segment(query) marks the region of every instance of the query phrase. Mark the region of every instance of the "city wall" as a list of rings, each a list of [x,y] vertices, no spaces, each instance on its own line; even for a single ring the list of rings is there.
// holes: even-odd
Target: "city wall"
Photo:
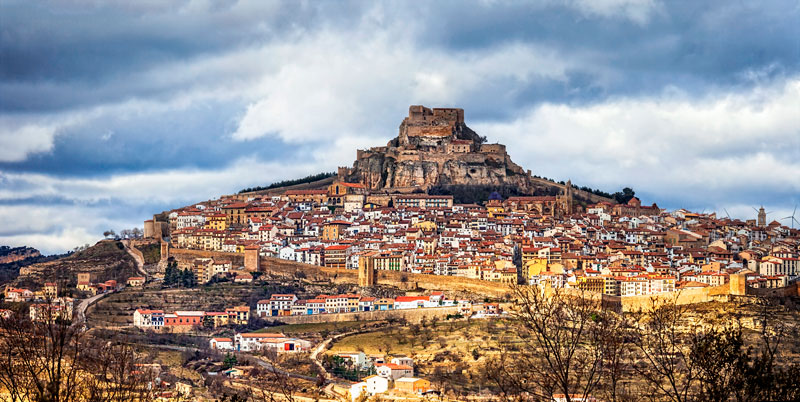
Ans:
[[[640,311],[644,311],[648,310],[655,305],[659,305],[665,303],[674,303],[678,305],[683,305],[710,302],[711,301],[730,301],[729,285],[722,286],[683,290],[676,292],[664,293],[655,295],[629,296],[624,297],[603,295],[603,304],[608,307],[612,307],[618,311],[627,312]]]
[[[407,290],[422,289],[430,291],[461,291],[477,293],[497,297],[503,297],[511,293],[511,289],[508,285],[475,279],[450,276],[431,275],[379,270],[377,274],[378,284],[392,286]],[[297,272],[301,272],[311,279],[323,278],[330,279],[333,283],[358,284],[358,272],[354,269],[332,268],[294,262],[271,257],[261,258],[261,271],[295,278]],[[215,258],[232,260],[234,266],[243,265],[244,257],[242,253],[230,253],[200,250],[193,250],[172,248],[171,255],[177,260],[183,262],[189,262],[195,258]]]
[[[266,317],[266,319],[274,319],[286,324],[306,324],[332,322],[361,321],[369,321],[395,319],[404,319],[409,322],[416,323],[436,317],[442,318],[449,314],[457,314],[459,309],[456,305],[456,307],[447,307],[425,308],[381,311],[328,314],[288,316],[278,317]]]
[[[723,302],[730,301],[733,296],[786,297],[800,297],[800,289],[796,283],[784,288],[772,289],[760,289],[744,287],[744,282],[734,279],[731,283],[719,286],[690,289],[654,295],[620,297],[596,294],[590,294],[594,298],[599,298],[605,308],[623,312],[629,312],[649,309],[655,304],[671,302],[681,305],[718,301]],[[460,277],[420,274],[378,270],[377,275],[378,284],[392,286],[407,290],[421,289],[431,291],[471,292],[498,298],[505,298],[513,294],[513,289],[508,285],[500,283]],[[261,271],[288,277],[296,277],[298,272],[302,272],[310,279],[327,279],[336,284],[358,284],[358,270],[323,267],[267,257],[261,259]],[[243,254],[179,249],[172,249],[172,255],[181,260],[188,261],[200,257],[215,257],[233,260],[235,266],[243,263]]]
[[[778,298],[789,297],[796,297],[800,296],[800,287],[797,282],[795,282],[786,287],[778,288],[747,288],[747,295],[757,296],[764,297],[774,297]]]
[[[507,285],[494,282],[459,277],[409,273],[393,271],[377,270],[378,285],[387,285],[409,290],[420,289],[432,291],[463,291],[483,294],[496,297],[503,297],[511,292],[511,288]],[[274,273],[282,273],[286,275],[294,275],[294,272],[299,271],[311,277],[323,275],[330,279],[335,283],[358,284],[358,274],[357,270],[323,267],[267,257],[262,259],[261,266],[263,271]]]
[[[175,248],[170,248],[170,255],[180,262],[190,262],[195,258],[212,258],[230,260],[234,266],[244,264],[244,253],[232,253],[203,250],[195,250]]]
[[[139,241],[123,240],[123,242],[127,242],[128,246],[128,250],[129,250],[141,260],[139,261],[145,261],[145,260],[143,253],[135,246],[140,245],[151,244],[155,242],[149,241],[145,242]]]

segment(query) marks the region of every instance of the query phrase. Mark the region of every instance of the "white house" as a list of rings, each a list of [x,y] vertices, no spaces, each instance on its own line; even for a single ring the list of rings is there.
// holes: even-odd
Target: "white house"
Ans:
[[[264,300],[259,300],[256,305],[256,313],[258,317],[263,317],[270,316],[271,312],[270,311],[270,300],[266,299],[262,299]]]
[[[294,338],[268,338],[260,341],[263,348],[272,349],[280,353],[290,353],[306,351],[310,349],[312,345],[310,341]]]
[[[366,354],[363,352],[341,352],[336,354],[337,356],[349,361],[356,367],[363,369],[368,367],[368,362]]]
[[[407,366],[413,368],[414,364],[414,360],[412,358],[404,356],[399,356],[401,357],[396,357],[391,359],[391,363],[401,366]]]
[[[389,379],[377,375],[373,375],[365,378],[365,382],[367,383],[367,391],[370,395],[374,395],[386,392],[389,388]]]
[[[163,310],[136,309],[133,315],[134,326],[141,329],[151,329],[158,330],[162,328],[164,324],[164,317],[165,315]]]
[[[295,261],[296,259],[295,253],[295,249],[292,248],[288,246],[281,248],[279,252],[279,258],[284,260],[288,260]]]
[[[229,338],[212,338],[210,341],[210,348],[216,350],[233,350],[234,346],[233,339]]]
[[[367,383],[365,382],[359,382],[352,385],[351,385],[349,393],[350,393],[350,397],[352,402],[354,402],[359,399],[360,396],[365,392],[367,392]]]
[[[239,333],[234,336],[235,346],[235,350],[244,351],[253,351],[261,349],[263,345],[262,340],[278,338],[285,338],[285,335],[272,333]]]
[[[290,312],[293,305],[298,300],[295,294],[273,294],[268,301],[269,303],[268,310],[266,315],[269,316],[290,315],[286,312]]]

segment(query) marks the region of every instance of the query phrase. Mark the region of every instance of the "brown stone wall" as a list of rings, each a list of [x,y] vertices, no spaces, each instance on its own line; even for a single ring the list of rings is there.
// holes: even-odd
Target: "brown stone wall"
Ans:
[[[143,261],[145,261],[143,254],[138,248],[136,248],[134,244],[129,242],[129,250],[135,255]]]
[[[464,110],[461,108],[433,108],[433,115],[435,119],[444,119],[451,122],[456,123],[464,123]]]
[[[407,135],[410,137],[447,137],[452,135],[453,131],[451,126],[407,126]]]
[[[260,257],[258,249],[245,249],[244,256],[244,267],[246,271],[256,272],[260,270]]]
[[[667,302],[674,302],[680,305],[699,303],[703,303],[713,301],[725,301],[729,300],[729,287],[727,284],[722,286],[683,290],[679,292],[664,293],[655,295],[635,296],[602,296],[604,306],[620,311],[627,312],[646,310],[650,309],[654,304],[656,305]]]
[[[450,307],[424,308],[396,310],[363,312],[330,314],[304,315],[276,317],[268,317],[268,319],[274,319],[287,324],[303,324],[333,322],[360,321],[371,321],[403,318],[409,322],[418,323],[424,319],[429,320],[434,317],[443,317],[449,314],[457,314],[459,310],[458,306]]]
[[[161,260],[165,260],[169,259],[171,246],[170,248],[170,243],[165,241],[162,241],[160,245],[161,253]]]
[[[487,153],[500,154],[505,155],[506,153],[506,149],[505,145],[501,144],[482,144],[480,150],[483,153]]]
[[[231,253],[214,251],[181,249],[177,248],[171,248],[171,256],[180,262],[190,262],[195,258],[222,258],[230,260],[235,268],[237,266],[243,266],[244,262],[244,255],[241,253]]]
[[[379,270],[376,274],[378,284],[394,286],[403,289],[422,289],[432,291],[463,291],[477,293],[497,297],[502,297],[511,293],[511,288],[507,285],[499,283],[461,277],[406,273],[402,272]],[[283,260],[271,257],[264,257],[260,261],[261,270],[270,273],[289,276],[293,276],[296,271],[301,271],[310,276],[322,275],[327,277],[336,283],[358,284],[358,271],[352,269],[323,267]],[[234,266],[243,264],[244,255],[240,253],[229,253],[199,250],[172,249],[172,256],[180,261],[190,262],[195,258],[203,257],[212,258],[224,258],[232,260]]]
[[[796,297],[800,296],[800,288],[796,282],[786,287],[778,288],[747,288],[747,295],[757,296],[764,297],[776,297],[780,298],[787,297]]]

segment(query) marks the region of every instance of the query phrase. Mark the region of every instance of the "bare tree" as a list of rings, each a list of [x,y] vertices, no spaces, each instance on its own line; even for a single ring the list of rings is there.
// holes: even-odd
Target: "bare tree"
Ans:
[[[634,343],[638,358],[641,359],[641,363],[636,365],[637,374],[649,385],[651,394],[657,395],[660,400],[679,402],[692,401],[696,396],[696,387],[699,380],[699,368],[696,360],[691,358],[690,349],[694,332],[698,329],[695,323],[685,319],[687,307],[676,303],[677,298],[671,301],[659,301],[653,298],[647,308],[633,314],[632,324],[636,332]]]
[[[602,334],[597,320],[601,305],[598,300],[583,294],[570,294],[561,289],[544,290],[537,287],[517,287],[514,291],[519,309],[512,314],[512,330],[518,335],[519,343],[515,347],[517,353],[501,353],[499,357],[489,360],[485,371],[488,380],[496,386],[502,400],[521,401],[551,401],[554,394],[562,394],[568,402],[576,395],[592,395],[600,380],[603,361]]]
[[[626,319],[614,311],[604,311],[598,312],[597,338],[601,341],[600,346],[602,353],[602,377],[598,389],[600,396],[608,402],[629,401],[636,400],[636,395],[631,384],[633,374],[631,347],[631,343],[634,335]]]
[[[0,363],[0,382],[8,394],[0,396],[3,400],[16,402],[41,401],[66,402],[79,400],[79,368],[76,363],[81,353],[80,339],[84,335],[68,321],[54,316],[53,309],[43,308],[41,320],[35,322],[20,314],[0,320],[0,353],[2,357]]]
[[[153,398],[147,385],[155,379],[155,373],[139,368],[142,362],[133,347],[127,344],[113,340],[109,341],[97,339],[91,339],[84,344],[85,351],[80,357],[78,365],[83,372],[81,387],[88,400],[98,402],[136,402]]]
[[[137,360],[133,350],[127,347],[90,338],[79,325],[73,325],[69,319],[63,316],[63,311],[47,304],[38,308],[35,321],[24,315],[20,314],[0,319],[0,384],[7,393],[0,395],[0,400],[18,402],[50,402],[117,401],[128,402],[153,400],[147,388],[148,377],[145,373],[136,375],[135,364]]]

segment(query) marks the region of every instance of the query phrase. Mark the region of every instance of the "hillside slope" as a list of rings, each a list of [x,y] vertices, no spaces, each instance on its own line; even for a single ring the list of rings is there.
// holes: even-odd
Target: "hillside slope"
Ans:
[[[20,269],[19,275],[14,282],[16,286],[37,288],[47,281],[58,281],[69,287],[75,286],[77,282],[77,273],[85,272],[93,274],[95,281],[100,282],[108,280],[126,281],[128,277],[138,275],[135,262],[126,252],[121,242],[113,240],[103,240],[84,250],[74,253],[70,256],[47,262],[34,264]]]

